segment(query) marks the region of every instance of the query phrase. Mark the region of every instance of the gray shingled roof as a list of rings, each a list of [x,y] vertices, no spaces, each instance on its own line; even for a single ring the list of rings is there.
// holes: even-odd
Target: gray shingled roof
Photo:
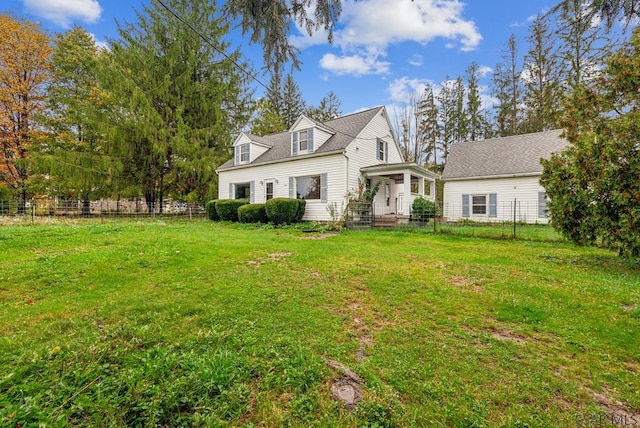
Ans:
[[[542,173],[543,169],[540,163],[541,158],[549,159],[551,153],[560,151],[568,145],[567,141],[560,137],[562,130],[547,131],[508,137],[497,138],[480,141],[457,143],[452,145],[442,177],[445,180],[480,177],[504,176]]]
[[[331,130],[335,130],[335,134],[331,136],[328,140],[317,149],[314,153],[319,154],[345,149],[383,107],[376,107],[371,109],[337,118],[326,122],[315,122]],[[255,141],[272,147],[252,162],[243,166],[251,166],[264,163],[284,160],[296,157],[291,155],[291,143],[289,130],[284,132],[267,135],[263,137],[255,137],[249,134],[251,139]],[[222,170],[232,168],[235,160],[231,159],[217,169]]]

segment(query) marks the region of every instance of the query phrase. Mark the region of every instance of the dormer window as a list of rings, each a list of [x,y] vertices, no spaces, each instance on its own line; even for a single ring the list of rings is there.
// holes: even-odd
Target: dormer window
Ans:
[[[292,155],[312,153],[314,152],[313,128],[304,129],[292,132]]]
[[[299,131],[299,136],[298,140],[299,146],[299,150],[300,152],[304,151],[308,151],[308,131],[306,130],[301,130],[303,131]]]
[[[242,144],[235,147],[236,152],[235,154],[236,164],[248,163],[250,160],[250,146],[247,142],[247,144]]]

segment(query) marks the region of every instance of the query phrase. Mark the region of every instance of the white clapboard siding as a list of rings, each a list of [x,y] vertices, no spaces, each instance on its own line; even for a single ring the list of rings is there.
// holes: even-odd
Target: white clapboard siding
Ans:
[[[330,217],[326,206],[331,203],[336,203],[339,209],[344,202],[344,196],[346,159],[343,154],[335,154],[281,162],[223,171],[219,175],[219,199],[229,199],[229,192],[230,184],[254,182],[254,203],[264,203],[266,199],[265,192],[266,188],[265,183],[269,181],[274,181],[274,197],[289,197],[289,177],[310,176],[327,174],[327,203],[319,200],[307,200],[304,220],[315,221],[329,221]]]
[[[388,121],[381,110],[346,149],[346,153],[349,159],[349,163],[348,178],[346,192],[357,193],[358,180],[361,176],[360,168],[386,163],[398,163],[403,162],[399,149],[392,136],[392,132]],[[377,159],[377,138],[380,138],[387,143],[388,153],[386,157],[386,161],[381,161]]]
[[[539,193],[544,192],[544,188],[539,184],[540,175],[521,177],[447,181],[444,186],[444,216],[450,221],[456,221],[465,218],[470,220],[486,222],[495,221],[512,221],[514,217],[514,200],[516,207],[516,221],[530,223],[548,223],[549,219],[545,216],[541,217],[538,210]],[[487,205],[489,201],[489,194],[497,194],[497,217],[489,218],[489,206],[486,215],[474,215],[469,207],[469,217],[462,217],[463,195],[487,195]]]

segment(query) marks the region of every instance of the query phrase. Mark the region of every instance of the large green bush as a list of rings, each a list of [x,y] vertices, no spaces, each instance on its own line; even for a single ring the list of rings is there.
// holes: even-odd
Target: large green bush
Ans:
[[[216,210],[216,200],[211,200],[205,203],[205,209],[207,216],[208,220],[216,221],[220,220]]]
[[[268,220],[265,208],[265,204],[246,204],[238,208],[238,218],[241,223],[267,223]]]
[[[424,198],[419,197],[414,200],[412,207],[412,220],[420,222],[427,222],[436,215],[436,207],[435,203]]]
[[[304,216],[306,208],[306,200],[302,199],[297,199],[299,206],[298,205],[298,210],[296,216],[296,221],[299,222],[301,221],[303,216]]]
[[[215,205],[215,208],[220,220],[227,221],[238,221],[238,208],[249,203],[246,199],[230,199],[228,200],[218,200]]]
[[[276,225],[292,223],[296,221],[297,215],[300,208],[300,204],[297,199],[291,198],[274,198],[267,201],[265,204],[266,213],[269,220]]]

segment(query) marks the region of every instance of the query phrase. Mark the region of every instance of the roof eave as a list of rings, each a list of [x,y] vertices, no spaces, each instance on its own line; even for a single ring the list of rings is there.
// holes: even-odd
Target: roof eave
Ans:
[[[519,173],[501,174],[494,175],[474,176],[452,177],[441,176],[443,181],[461,181],[472,180],[493,179],[508,178],[529,177],[542,176],[542,171],[538,172]]]
[[[219,168],[214,171],[217,173],[224,171],[236,170],[260,166],[280,163],[312,158],[316,157],[320,157],[345,153],[345,149],[336,150],[325,152],[315,152],[310,154],[300,155],[294,157],[290,157],[286,158],[257,163],[252,163],[229,167],[221,169]]]

